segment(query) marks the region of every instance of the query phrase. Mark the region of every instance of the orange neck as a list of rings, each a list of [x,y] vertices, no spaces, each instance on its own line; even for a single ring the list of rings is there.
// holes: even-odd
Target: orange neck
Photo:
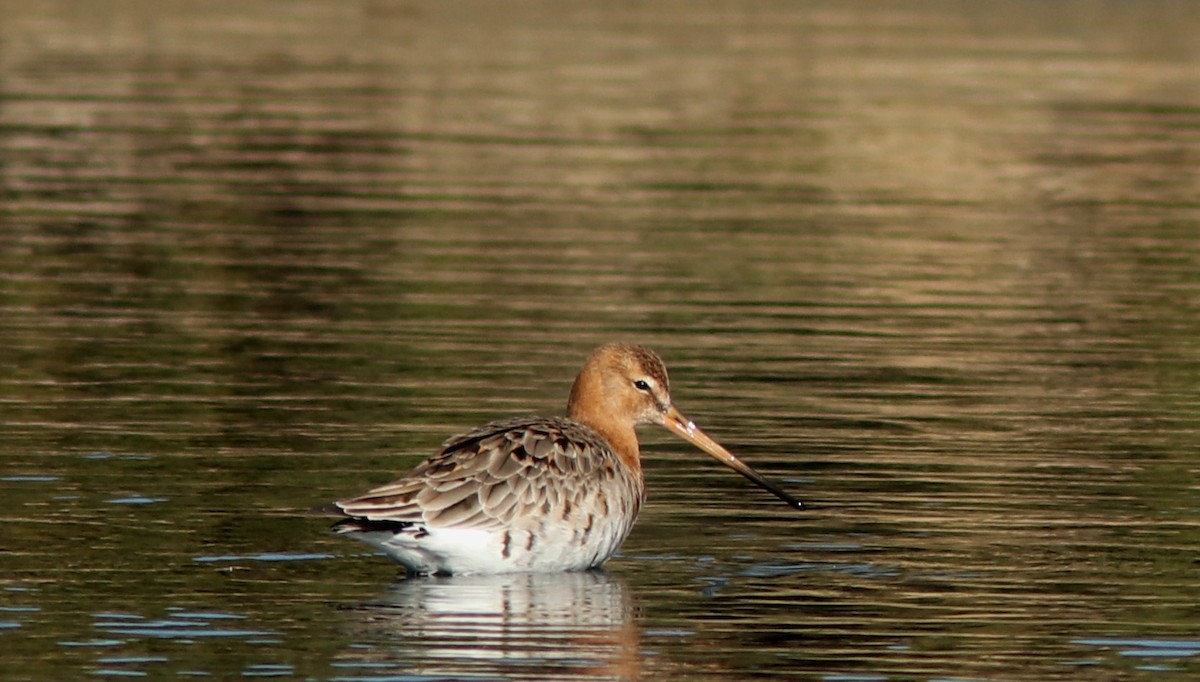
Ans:
[[[622,421],[615,416],[620,413],[618,406],[610,405],[605,398],[607,394],[604,390],[602,373],[585,368],[576,379],[572,387],[567,406],[567,416],[593,429],[606,441],[625,466],[634,472],[640,472],[641,468],[638,439],[632,423]]]

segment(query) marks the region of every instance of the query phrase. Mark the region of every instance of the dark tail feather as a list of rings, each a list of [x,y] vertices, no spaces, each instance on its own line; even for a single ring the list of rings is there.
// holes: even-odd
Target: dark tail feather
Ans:
[[[361,517],[347,517],[331,525],[330,531],[338,534],[355,533],[384,532],[398,533],[414,526],[411,522],[379,520],[373,520]]]

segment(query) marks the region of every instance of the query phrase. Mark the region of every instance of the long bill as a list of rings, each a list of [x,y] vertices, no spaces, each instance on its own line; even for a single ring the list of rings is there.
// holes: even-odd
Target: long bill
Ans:
[[[672,432],[693,444],[720,462],[741,474],[759,487],[770,492],[796,509],[803,509],[803,503],[769,481],[747,464],[736,457],[722,446],[710,438],[691,421],[679,412],[674,406],[670,406],[662,416],[661,424]]]

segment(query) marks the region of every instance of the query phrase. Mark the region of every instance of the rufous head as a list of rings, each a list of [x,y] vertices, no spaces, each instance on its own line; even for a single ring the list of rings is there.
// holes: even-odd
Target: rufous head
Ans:
[[[759,486],[775,495],[797,509],[803,509],[803,503],[785,492],[709,437],[673,406],[669,390],[669,381],[665,365],[655,352],[642,346],[615,343],[602,346],[595,350],[585,363],[572,388],[568,404],[568,416],[588,425],[605,435],[622,456],[636,458],[638,449],[633,429],[637,424],[656,423],[688,441]]]
[[[568,416],[575,418],[586,415],[594,419],[598,417],[597,410],[602,411],[604,419],[622,422],[630,427],[643,423],[660,423],[659,416],[670,407],[669,382],[665,366],[657,354],[643,346],[614,343],[599,347],[588,358],[573,385],[568,403]]]

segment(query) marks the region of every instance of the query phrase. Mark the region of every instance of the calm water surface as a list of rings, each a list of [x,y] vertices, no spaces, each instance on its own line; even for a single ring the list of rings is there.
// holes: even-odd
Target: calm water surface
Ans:
[[[1186,680],[1200,675],[1200,71],[1200,9],[1191,2],[714,2],[614,5],[610,3],[216,2],[185,5],[0,1],[0,680],[147,679],[480,680]],[[662,432],[645,433],[650,500],[624,552],[596,574],[404,581],[366,546],[330,536],[305,509],[391,479],[455,432],[512,413],[560,413],[573,373],[593,346],[617,338],[656,347],[672,369],[676,402],[710,433],[812,506],[798,514]]]

